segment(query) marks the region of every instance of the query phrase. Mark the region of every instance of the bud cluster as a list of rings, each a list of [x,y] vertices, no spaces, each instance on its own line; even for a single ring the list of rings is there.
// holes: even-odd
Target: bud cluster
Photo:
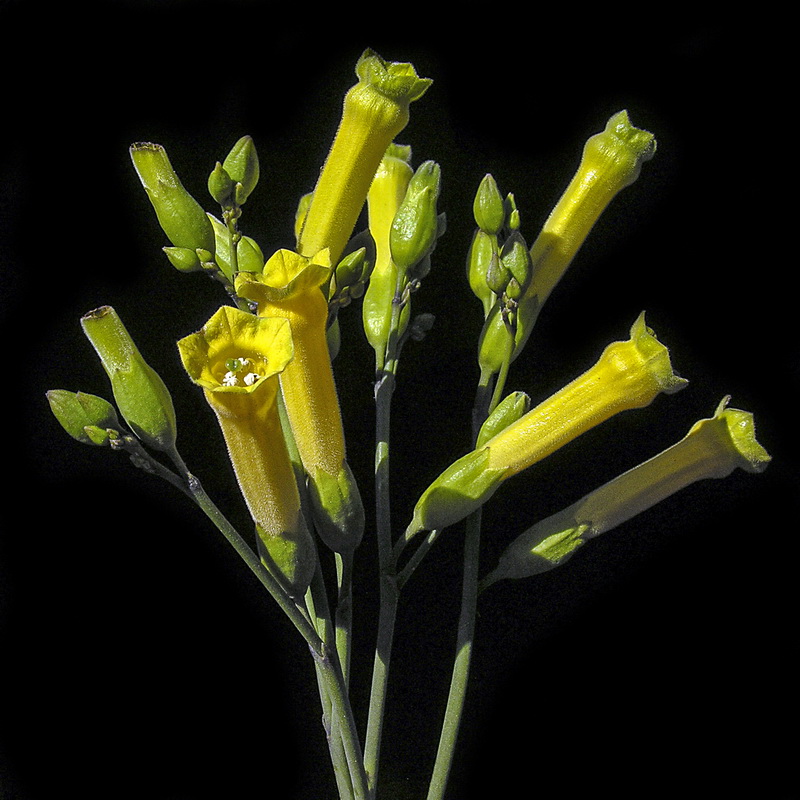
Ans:
[[[482,180],[476,193],[473,205],[473,215],[477,225],[467,257],[467,276],[470,287],[483,306],[484,326],[479,347],[479,362],[484,370],[491,374],[498,373],[511,357],[516,332],[519,303],[530,285],[533,267],[528,246],[520,230],[520,214],[512,193],[503,198],[493,176],[488,173]]]

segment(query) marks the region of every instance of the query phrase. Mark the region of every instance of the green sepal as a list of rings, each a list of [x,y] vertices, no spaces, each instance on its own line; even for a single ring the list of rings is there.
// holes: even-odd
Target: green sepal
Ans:
[[[585,543],[592,526],[588,523],[576,524],[570,514],[562,512],[546,520],[544,525],[534,526],[514,540],[501,556],[497,566],[483,581],[484,588],[494,582],[505,579],[519,579],[543,573],[568,561],[577,549]]]
[[[156,213],[160,225],[173,246],[195,250],[199,248],[214,252],[214,232],[204,210],[183,186],[173,168],[163,147],[153,143],[142,142],[131,145],[130,153],[135,169]]]
[[[511,424],[515,422],[531,409],[531,398],[524,392],[518,391],[511,393],[504,398],[484,422],[479,432],[476,443],[476,449],[480,449],[492,438]]]
[[[49,390],[46,394],[51,410],[58,421],[69,435],[81,443],[93,445],[103,445],[108,443],[108,434],[102,435],[108,429],[119,430],[120,425],[116,410],[111,403],[100,397],[82,392],[73,393],[67,390]]]
[[[115,310],[109,306],[103,306],[84,315],[81,319],[82,328],[95,349],[110,380],[118,410],[136,436],[147,445],[166,452],[174,452],[177,430],[175,413],[170,393],[160,376],[146,363]]]
[[[120,432],[113,428],[103,428],[91,425],[87,425],[84,429],[85,434],[89,439],[91,444],[102,446],[111,445],[113,441],[120,438]]]
[[[320,469],[314,476],[309,476],[308,482],[312,513],[316,530],[327,547],[337,553],[352,553],[361,541],[365,525],[365,512],[357,484],[347,462],[344,461],[338,475],[333,476]]]
[[[412,521],[407,531],[407,537],[423,530],[429,531],[442,529],[458,522],[483,505],[494,494],[508,470],[487,468],[489,453],[488,449],[484,448],[469,453],[456,461],[441,474],[424,492],[415,506]]]
[[[262,563],[279,582],[290,597],[300,601],[304,596],[316,571],[318,559],[316,547],[305,523],[301,523],[297,532],[278,535],[270,535],[263,531],[260,526],[256,525],[258,551]]]

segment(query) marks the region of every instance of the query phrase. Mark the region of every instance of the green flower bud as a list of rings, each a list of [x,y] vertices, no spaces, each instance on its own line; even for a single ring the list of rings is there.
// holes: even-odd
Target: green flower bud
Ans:
[[[485,275],[485,282],[494,295],[502,295],[505,291],[508,284],[512,277],[510,272],[502,262],[498,253],[493,253]]]
[[[46,394],[51,410],[56,418],[68,434],[78,441],[87,444],[101,445],[107,444],[109,439],[106,429],[120,430],[120,425],[116,411],[112,405],[104,399],[87,393],[75,393],[65,390],[50,390]]]
[[[532,263],[527,244],[519,231],[514,229],[505,242],[500,254],[500,259],[504,268],[508,271],[516,283],[515,292],[516,296],[508,295],[517,300],[520,294],[525,291],[530,282],[532,273]]]
[[[440,189],[440,166],[432,161],[425,161],[417,170],[411,179],[405,197],[398,210],[393,221],[390,236],[390,246],[393,262],[401,269],[410,270],[432,252],[439,234],[440,223],[435,210]]]
[[[367,247],[361,247],[345,256],[336,267],[334,273],[337,290],[345,288],[351,288],[359,284],[363,285],[368,278],[372,264],[367,257]]]
[[[84,332],[96,351],[111,382],[112,389],[119,411],[137,437],[150,447],[170,453],[174,453],[177,432],[175,414],[170,394],[160,376],[146,363],[115,310],[109,306],[103,306],[82,316],[81,323]]]
[[[411,149],[406,146],[392,144],[388,148],[370,185],[367,197],[368,227],[375,249],[375,261],[365,293],[362,308],[363,325],[367,340],[375,351],[378,361],[382,364],[391,330],[393,305],[396,295],[401,294],[405,286],[403,278],[391,256],[390,240],[393,221],[404,198],[414,171],[410,165]],[[402,335],[407,326],[410,313],[410,304],[406,303],[401,310],[401,315],[398,324],[398,335]]]
[[[230,204],[235,188],[235,183],[226,171],[221,163],[217,162],[215,168],[210,174],[208,180],[208,190],[210,195],[219,205],[224,206]]]
[[[164,247],[163,250],[171,264],[179,271],[188,273],[202,270],[203,266],[201,260],[198,255],[197,251],[179,247]]]
[[[222,167],[235,185],[235,201],[237,205],[243,205],[258,183],[260,172],[259,160],[253,140],[250,136],[244,136],[239,139],[223,162]]]
[[[492,307],[485,321],[478,344],[478,361],[481,372],[490,375],[499,373],[505,363],[509,361],[514,349],[514,334],[504,317],[502,304],[496,303]]]
[[[492,175],[488,173],[481,182],[475,197],[473,207],[474,218],[480,230],[488,234],[498,234],[502,228],[505,221],[506,213],[502,196]]]
[[[214,232],[204,210],[183,186],[173,168],[163,147],[152,143],[135,143],[130,148],[131,159],[144,188],[154,208],[160,225],[173,245],[193,250],[200,248],[214,252]]]
[[[497,259],[497,237],[478,228],[475,233],[469,251],[467,259],[467,276],[470,288],[477,298],[481,301],[484,311],[484,317],[486,317],[495,301],[495,293],[487,282],[487,274],[492,265],[492,261]]]
[[[520,218],[520,213],[516,205],[515,199],[513,194],[509,193],[505,201],[506,225],[509,231],[514,231],[519,229],[521,223]]]

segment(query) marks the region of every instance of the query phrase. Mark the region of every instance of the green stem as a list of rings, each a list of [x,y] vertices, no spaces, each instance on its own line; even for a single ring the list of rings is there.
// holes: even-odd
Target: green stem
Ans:
[[[309,618],[285,592],[279,583],[264,566],[258,557],[243,538],[230,523],[205,492],[199,480],[188,471],[185,476],[188,489],[197,504],[216,527],[225,537],[277,603],[307,642],[312,652],[320,652],[324,645]]]
[[[368,795],[367,779],[363,764],[363,759],[350,704],[348,699],[343,677],[335,650],[323,644],[321,651],[311,651],[317,667],[317,672],[325,697],[330,704],[330,731],[332,756],[337,755],[340,741],[344,758],[352,785],[352,800],[367,800]],[[345,765],[338,765],[336,769],[343,769]]]
[[[323,712],[323,724],[339,793],[340,800],[351,800],[354,796],[353,781],[345,750],[343,737],[333,710],[333,702],[328,692],[321,666],[315,657],[315,667],[321,704]],[[323,643],[328,644],[335,638],[332,626],[326,588],[321,568],[319,564],[306,598],[306,602]]]
[[[481,512],[479,508],[467,518],[464,545],[464,576],[461,592],[461,614],[458,621],[458,637],[456,645],[456,655],[439,743],[430,783],[427,800],[442,800],[450,773],[466,697],[475,631],[475,615],[478,597],[478,568],[481,532]]]
[[[343,554],[335,553],[338,591],[335,618],[335,643],[341,665],[346,688],[349,684],[351,643],[352,639],[352,581],[353,553],[348,553]]]
[[[506,359],[496,377],[495,384],[488,410],[483,417],[480,424],[492,410],[497,406],[502,399],[502,397],[506,382],[510,364],[508,359]],[[477,430],[474,435],[477,436]]]
[[[458,628],[456,652],[442,730],[429,788],[427,800],[443,800],[452,764],[465,702],[474,642],[479,584],[478,578],[481,532],[482,511],[480,508],[466,518],[461,607]],[[481,426],[500,400],[508,372],[510,359],[506,359],[498,375],[482,373],[477,390],[473,408],[473,443],[477,438]]]
[[[376,355],[376,383],[375,387],[376,425],[375,473],[376,533],[378,551],[380,604],[376,645],[373,668],[365,745],[365,768],[369,778],[370,798],[374,798],[376,792],[389,672],[399,594],[393,568],[390,493],[390,461],[391,403],[394,391],[399,350],[398,334],[402,309],[407,300],[404,296],[399,277],[393,302],[389,336],[385,354]]]
[[[397,582],[398,590],[401,590],[430,548],[439,536],[442,530],[434,530],[429,532],[424,540],[408,560],[403,568],[397,574]]]
[[[357,731],[348,699],[342,672],[335,653],[320,637],[310,619],[283,591],[279,584],[263,566],[255,554],[208,497],[195,477],[187,473],[187,484],[196,501],[245,561],[307,641],[316,666],[319,679],[329,703],[329,723],[333,758],[339,751],[336,739],[340,741],[353,789],[352,800],[367,800],[367,785]],[[327,704],[323,698],[323,709]]]

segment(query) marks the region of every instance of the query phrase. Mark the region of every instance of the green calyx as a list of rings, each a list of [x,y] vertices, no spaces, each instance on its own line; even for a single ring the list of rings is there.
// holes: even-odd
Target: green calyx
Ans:
[[[315,527],[324,543],[332,550],[339,553],[352,553],[361,541],[365,525],[365,514],[359,491],[354,477],[346,461],[336,476],[330,475],[323,470],[319,470],[313,475],[309,475],[309,491]]]
[[[424,492],[415,506],[412,521],[407,530],[405,537],[409,538],[419,531],[439,530],[457,523],[482,506],[496,491],[506,474],[506,469],[492,469],[487,466],[489,455],[488,449],[484,448],[468,453],[449,466]]]
[[[115,310],[109,306],[104,306],[87,313],[82,317],[81,324],[85,334],[95,349],[110,380],[117,408],[133,432],[143,443],[161,451],[174,452],[177,430],[175,412],[170,394],[160,376],[146,363]]]
[[[159,144],[140,142],[130,146],[130,155],[135,169],[154,209],[160,226],[173,246],[191,250],[202,249],[213,253],[215,244],[213,230],[204,210],[183,186],[171,164],[164,148]]]
[[[317,553],[314,541],[304,523],[294,532],[277,535],[267,533],[260,526],[256,526],[258,550],[262,563],[278,581],[290,597],[297,600],[302,599],[315,573],[317,564]]]

